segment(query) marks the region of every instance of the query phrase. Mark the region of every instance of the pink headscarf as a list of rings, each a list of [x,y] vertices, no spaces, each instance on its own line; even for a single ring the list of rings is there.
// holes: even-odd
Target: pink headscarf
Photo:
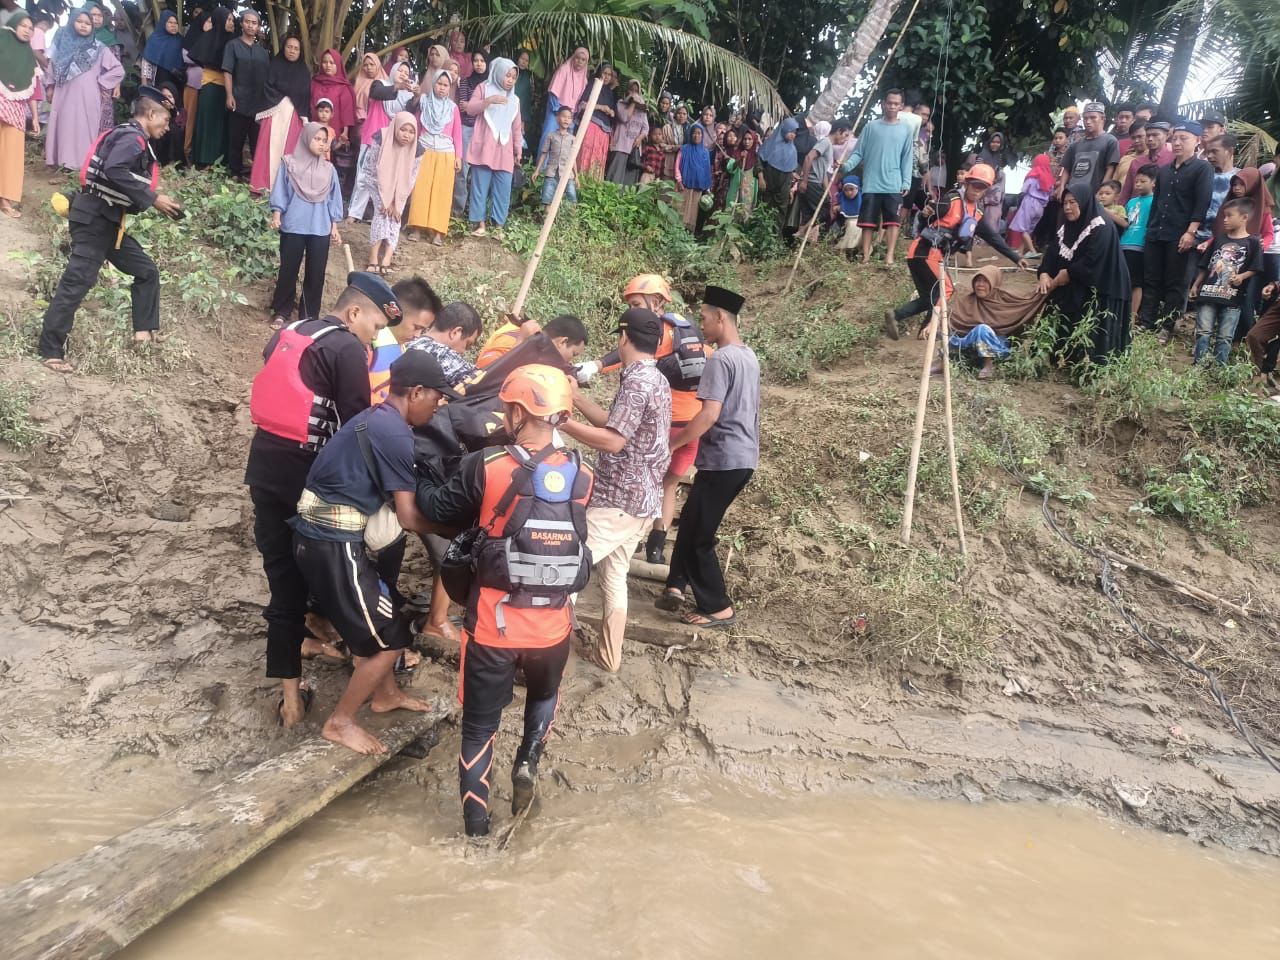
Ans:
[[[337,68],[336,72],[332,77],[324,73],[320,66],[312,77],[311,90],[312,105],[322,98],[330,100],[333,106],[332,126],[339,134],[356,123],[354,95],[344,69],[342,57],[337,48],[324,51],[332,57]],[[324,59],[322,54],[318,64]]]
[[[401,111],[395,116],[391,125],[382,132],[381,152],[377,163],[377,179],[380,199],[385,209],[401,210],[408,201],[414,185],[414,162],[416,158],[418,125],[416,116],[406,111]],[[413,126],[414,136],[408,145],[398,144],[396,133],[404,125]]]
[[[547,90],[556,96],[562,106],[576,107],[587,87],[589,76],[589,51],[582,47],[578,47],[572,56],[557,68]],[[588,54],[588,65],[581,70],[575,68],[574,59],[579,51]]]
[[[361,68],[354,82],[354,96],[355,114],[358,121],[364,121],[368,114],[371,88],[373,83],[377,81],[386,81],[389,77],[375,53],[369,52],[362,57]],[[365,76],[363,66],[371,60],[376,65],[377,71],[373,78]]]
[[[312,140],[326,126],[318,122],[312,122],[304,125],[293,152],[281,161],[294,191],[306,202],[317,203],[327,200],[336,172],[330,161],[314,154],[309,147]]]

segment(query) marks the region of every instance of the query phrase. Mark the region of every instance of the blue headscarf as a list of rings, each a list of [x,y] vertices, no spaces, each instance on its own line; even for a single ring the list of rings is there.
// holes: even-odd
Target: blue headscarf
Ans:
[[[853,218],[859,215],[862,204],[861,179],[858,175],[851,174],[843,178],[838,196],[839,208],[842,215],[847,218]],[[859,191],[851,200],[843,194],[843,186],[846,184],[852,184],[858,187]]]
[[[103,46],[91,30],[89,36],[82,36],[75,31],[74,22],[82,15],[91,18],[90,12],[95,6],[91,4],[73,12],[66,26],[58,30],[50,53],[52,81],[55,86],[64,85],[92,68],[99,58]]]
[[[686,189],[709,190],[712,184],[710,155],[705,143],[705,133],[702,143],[693,144],[693,129],[702,132],[703,128],[695,124],[690,129],[679,155],[680,172],[683,185]]]
[[[142,56],[149,62],[172,73],[182,73],[185,69],[182,57],[183,37],[181,33],[170,34],[165,30],[169,20],[176,20],[176,14],[171,10],[164,10],[160,15],[157,25],[146,42]]]
[[[760,160],[779,172],[793,172],[799,165],[799,158],[793,141],[788,141],[784,139],[788,134],[798,130],[800,124],[795,118],[787,117],[780,122],[761,147],[757,155]]]

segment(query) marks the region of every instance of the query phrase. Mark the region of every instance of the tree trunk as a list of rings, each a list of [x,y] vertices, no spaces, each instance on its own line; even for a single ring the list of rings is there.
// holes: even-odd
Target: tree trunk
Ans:
[[[1183,15],[1178,23],[1174,46],[1169,65],[1169,69],[1161,97],[1160,108],[1161,114],[1169,118],[1177,114],[1187,77],[1192,63],[1203,14],[1204,5],[1202,0],[1194,8]]]
[[[843,52],[830,78],[808,113],[809,119],[832,121],[852,90],[862,69],[882,38],[889,22],[902,0],[872,0],[871,6],[847,48]]]

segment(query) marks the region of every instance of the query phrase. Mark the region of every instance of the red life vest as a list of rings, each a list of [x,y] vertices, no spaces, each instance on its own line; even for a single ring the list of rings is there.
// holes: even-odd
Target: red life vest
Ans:
[[[254,424],[269,433],[298,443],[305,449],[318,452],[340,427],[334,400],[316,394],[305,384],[300,375],[300,362],[305,352],[320,339],[342,327],[330,324],[310,334],[299,333],[296,328],[307,320],[299,320],[281,329],[276,345],[263,367],[253,380],[251,396],[251,417]]]
[[[104,132],[95,140],[86,156],[80,172],[80,186],[85,193],[98,197],[113,206],[133,207],[133,201],[128,195],[122,192],[107,178],[103,169],[103,158],[118,137],[131,135],[136,137],[142,150],[151,158],[150,175],[150,185],[152,192],[158,188],[160,168],[148,141],[139,128],[130,122]]]

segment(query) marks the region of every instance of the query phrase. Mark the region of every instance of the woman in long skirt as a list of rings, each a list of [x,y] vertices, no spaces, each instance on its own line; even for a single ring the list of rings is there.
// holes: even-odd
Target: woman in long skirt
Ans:
[[[375,134],[365,153],[359,176],[371,196],[375,211],[370,227],[370,250],[366,270],[388,276],[393,257],[399,241],[402,217],[414,185],[421,158],[425,151],[418,141],[418,120],[411,112],[400,112],[393,120],[391,125]]]
[[[250,186],[254,193],[266,193],[273,186],[282,158],[292,153],[301,132],[303,122],[308,119],[311,75],[301,56],[302,48],[298,37],[288,37],[284,42],[281,53],[271,59],[265,84],[266,108],[257,115],[259,126],[258,146],[254,156],[250,177]]]
[[[196,128],[192,143],[191,162],[197,166],[208,167],[226,156],[227,116],[225,76],[222,69],[223,53],[228,42],[234,37],[236,29],[234,15],[227,7],[216,7],[190,50],[191,59],[202,67],[201,86],[197,102]]]
[[[73,15],[69,27],[58,31],[51,54],[51,75],[53,86],[53,102],[46,135],[46,164],[75,171],[80,169],[93,142],[100,132],[102,99],[119,85],[125,74],[124,68],[114,53],[95,38],[89,8],[82,8]]]
[[[589,120],[581,116],[590,95],[590,86],[585,90],[577,107],[578,123],[589,122],[576,162],[578,173],[601,179],[604,175],[616,113],[616,96],[609,84],[614,76],[613,66],[603,62],[596,70],[594,78],[603,80],[603,84],[594,110]]]
[[[30,44],[34,31],[31,15],[19,8],[6,16],[0,32],[0,212],[17,219],[21,215],[14,205],[21,202],[24,182],[24,146],[27,106],[31,105],[35,131],[39,133],[39,118],[34,99],[39,85],[37,60]]]
[[[462,125],[460,111],[453,99],[453,77],[447,70],[439,69],[433,74],[430,87],[422,92],[416,104],[420,129],[419,142],[424,150],[416,175],[407,221],[411,239],[417,239],[415,231],[426,230],[435,246],[441,246],[448,229],[453,197],[454,179],[461,170],[463,151]]]
[[[704,192],[712,188],[712,177],[710,155],[703,143],[704,128],[695,123],[689,129],[686,142],[678,156],[675,173],[676,181],[682,196],[681,214],[685,225],[691,232],[696,229],[701,200]]]

